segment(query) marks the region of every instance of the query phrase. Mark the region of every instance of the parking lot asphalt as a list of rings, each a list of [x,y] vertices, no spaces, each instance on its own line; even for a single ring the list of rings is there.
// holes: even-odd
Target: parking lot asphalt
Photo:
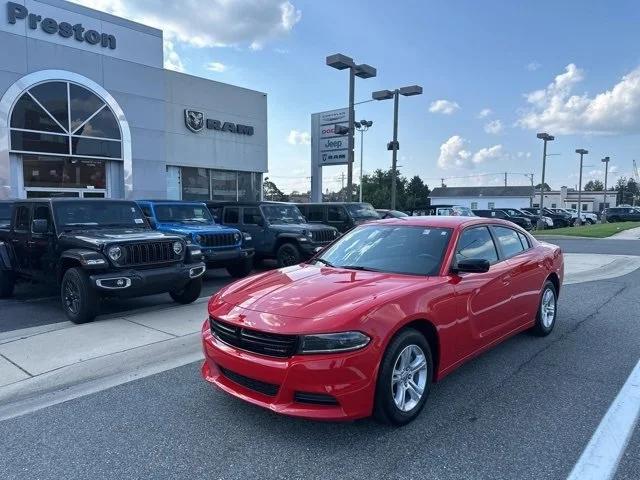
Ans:
[[[0,470],[3,479],[157,478],[286,479],[344,478],[515,479],[560,479],[567,475],[640,356],[640,270],[624,277],[563,287],[560,298],[558,324],[551,336],[541,339],[522,333],[464,366],[435,386],[423,414],[413,423],[398,430],[366,420],[350,423],[321,423],[286,418],[246,404],[210,387],[200,379],[197,362],[0,423]],[[626,480],[637,479],[640,468],[640,435],[636,432],[616,478]]]

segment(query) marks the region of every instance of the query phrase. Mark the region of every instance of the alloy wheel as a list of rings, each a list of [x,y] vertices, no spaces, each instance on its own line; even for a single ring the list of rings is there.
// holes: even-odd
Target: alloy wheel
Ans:
[[[556,308],[555,295],[551,288],[547,288],[544,293],[542,299],[541,311],[541,315],[542,323],[545,328],[550,328],[554,321],[555,317]]]
[[[395,405],[400,410],[404,412],[409,412],[417,406],[424,394],[426,386],[428,370],[427,359],[422,349],[418,345],[412,344],[404,348],[396,360],[393,369],[391,381],[391,390]]]
[[[77,314],[80,309],[80,294],[78,286],[72,281],[67,281],[64,286],[64,290],[63,297],[65,307],[73,314]]]

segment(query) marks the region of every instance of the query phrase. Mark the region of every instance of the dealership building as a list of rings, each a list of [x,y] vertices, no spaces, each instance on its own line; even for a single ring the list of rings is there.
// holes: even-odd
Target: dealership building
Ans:
[[[263,173],[267,171],[267,94],[163,69],[163,31],[60,0],[18,0],[4,3],[0,23],[0,184],[0,199],[61,196],[92,198],[150,198],[235,200],[260,199]]]

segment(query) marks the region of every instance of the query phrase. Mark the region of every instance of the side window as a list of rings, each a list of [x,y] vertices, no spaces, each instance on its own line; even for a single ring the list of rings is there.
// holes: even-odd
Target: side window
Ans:
[[[210,207],[209,210],[214,219],[215,223],[221,223],[222,219],[222,212],[223,208],[221,207]]]
[[[339,206],[328,206],[328,221],[335,222],[342,222],[346,220],[346,213],[343,207]]]
[[[509,258],[522,252],[524,248],[519,237],[518,232],[509,228],[497,226],[493,228],[499,243],[506,258]]]
[[[495,208],[495,202],[488,202],[488,208],[491,209]]]
[[[455,254],[457,261],[468,259],[483,259],[487,260],[492,264],[497,262],[498,257],[495,245],[487,227],[477,227],[464,230],[458,241]]]
[[[33,215],[33,220],[46,220],[48,228],[51,229],[52,225],[50,211],[48,206],[44,205],[39,206],[35,207]]]
[[[224,222],[222,223],[229,224],[238,224],[239,222],[239,208],[237,207],[228,207],[230,208],[225,208],[224,213]]]
[[[323,220],[323,207],[319,205],[310,205],[308,208],[307,220],[311,222],[315,221],[318,222],[322,222]]]
[[[471,202],[471,207],[469,207],[473,210],[479,209],[478,208],[478,202]]]
[[[142,205],[140,206],[143,213],[146,217],[153,217],[153,215],[150,206],[146,205]]]
[[[243,223],[246,224],[256,225],[260,223],[262,218],[261,216],[260,209],[256,207],[245,207],[243,210]]]
[[[529,242],[529,240],[526,235],[522,234],[523,233],[518,232],[518,235],[522,244],[523,248],[526,250],[530,248],[531,246]]]
[[[15,218],[15,230],[25,231],[29,230],[29,208],[25,206],[21,206],[16,209]]]

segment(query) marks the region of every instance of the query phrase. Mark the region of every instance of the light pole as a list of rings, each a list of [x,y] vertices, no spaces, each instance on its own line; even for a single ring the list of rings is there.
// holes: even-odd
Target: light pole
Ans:
[[[610,160],[610,156],[607,156],[600,160],[605,164],[605,173],[604,188],[603,209],[607,209],[607,186],[608,168],[608,164]]]
[[[363,201],[362,181],[363,179],[363,137],[365,132],[373,125],[372,121],[363,120],[355,123],[355,127],[360,133],[361,140],[360,145],[360,159],[359,182],[359,202]]]
[[[555,140],[555,137],[546,133],[538,133],[536,138],[544,140],[543,153],[542,176],[541,180],[541,184],[540,201],[539,208],[538,229],[545,229],[545,223],[543,220],[543,208],[544,196],[545,174],[547,151],[547,142]]]
[[[583,160],[583,156],[588,154],[588,150],[582,149],[577,149],[574,151],[580,155],[579,183],[578,190],[578,210],[577,219],[578,225],[582,225],[582,218],[581,211],[582,213],[581,196],[582,182]]]
[[[399,144],[397,139],[398,135],[398,119],[399,95],[408,96],[420,95],[423,91],[422,87],[417,85],[412,85],[393,90],[394,91],[387,90],[377,91],[372,93],[373,100],[384,100],[394,98],[394,104],[393,139],[387,146],[387,150],[392,150],[392,166],[391,203],[390,207],[393,211],[396,207],[396,188],[397,166],[397,152],[399,148]]]
[[[335,54],[326,57],[326,64],[331,67],[340,70],[349,69],[349,89],[348,140],[347,201],[352,201],[352,195],[353,166],[354,160],[354,119],[355,115],[354,110],[355,80],[355,76],[365,79],[375,77],[377,73],[376,68],[366,64],[355,65],[353,59],[342,54]]]

